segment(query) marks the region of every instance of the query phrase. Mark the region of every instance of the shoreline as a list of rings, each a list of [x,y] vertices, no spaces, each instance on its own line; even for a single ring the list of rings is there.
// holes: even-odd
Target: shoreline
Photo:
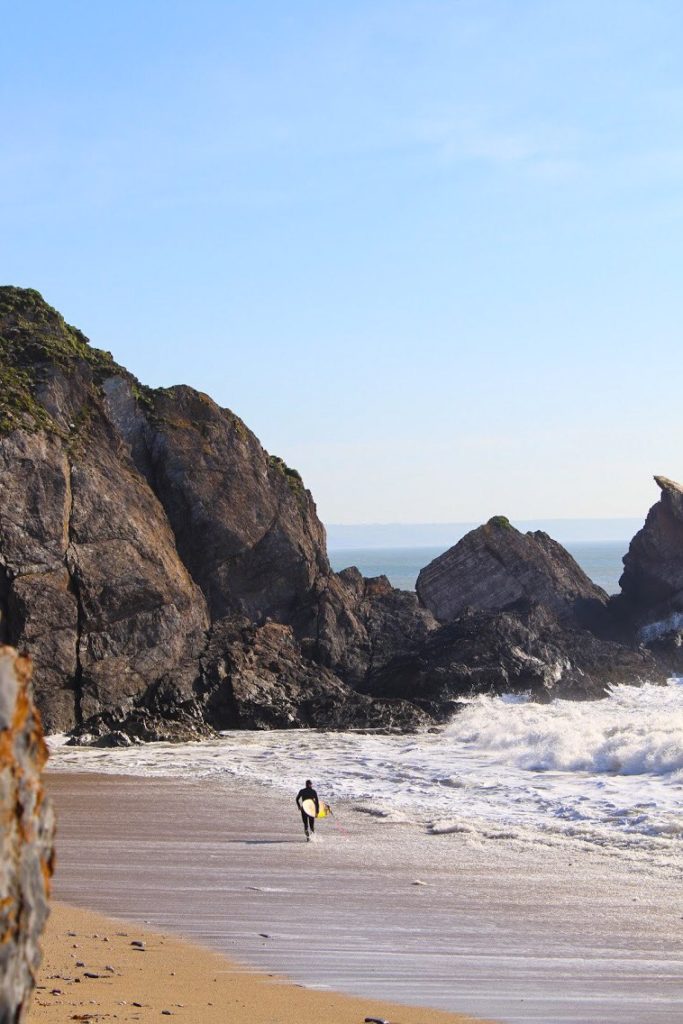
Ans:
[[[282,1024],[298,1024],[302,1019],[323,1020],[329,1024],[356,1024],[369,1015],[406,1024],[495,1024],[468,1016],[315,990],[298,985],[279,975],[258,973],[211,950],[183,940],[172,934],[142,928],[136,923],[106,916],[58,902],[54,904],[43,940],[43,959],[26,1024],[65,1024],[70,1020],[95,1021],[106,1018],[143,1024],[158,1020],[160,1015],[174,1017],[181,1024],[224,1024],[228,1010],[233,1024],[269,1024],[275,1019]]]
[[[641,875],[589,849],[568,860],[566,849],[524,847],[505,837],[429,836],[415,826],[378,820],[349,806],[334,807],[339,815],[319,843],[306,845],[292,795],[248,782],[48,771],[45,782],[57,806],[59,826],[56,898],[177,934],[266,972],[285,975],[295,983],[399,1003],[433,1007],[506,1022],[664,1024],[683,1011],[683,928],[668,886],[655,872]]]

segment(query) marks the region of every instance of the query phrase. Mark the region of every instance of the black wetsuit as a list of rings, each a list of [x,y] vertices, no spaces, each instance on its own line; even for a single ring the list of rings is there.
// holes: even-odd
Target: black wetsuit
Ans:
[[[302,805],[304,801],[309,799],[314,801],[317,816],[319,809],[319,802],[317,793],[312,787],[304,787],[298,793],[296,799],[296,803],[300,810],[306,836],[308,836],[309,832],[314,833],[315,818],[307,814],[304,810]]]

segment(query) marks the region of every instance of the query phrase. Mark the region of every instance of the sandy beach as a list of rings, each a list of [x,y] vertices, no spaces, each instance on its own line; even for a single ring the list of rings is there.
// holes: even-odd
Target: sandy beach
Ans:
[[[277,973],[310,990],[343,992],[367,1000],[387,1000],[504,1021],[576,1024],[668,1024],[683,1014],[683,967],[680,908],[662,871],[635,872],[590,849],[568,860],[566,848],[531,848],[499,839],[476,840],[463,835],[427,836],[408,825],[381,822],[350,807],[341,807],[316,844],[305,844],[294,806],[282,793],[246,783],[50,772],[46,778],[60,819],[55,894],[60,900],[190,939],[266,974]]]
[[[223,1024],[227,1015],[234,1024],[296,1024],[303,1020],[323,1020],[332,1024],[356,1024],[369,1015],[406,1024],[473,1024],[471,1017],[306,989],[279,977],[250,971],[207,949],[168,935],[63,904],[55,903],[44,940],[44,956],[28,1024],[61,1024],[75,1020],[96,1022],[107,1019],[146,1023],[169,1015],[186,1024]]]

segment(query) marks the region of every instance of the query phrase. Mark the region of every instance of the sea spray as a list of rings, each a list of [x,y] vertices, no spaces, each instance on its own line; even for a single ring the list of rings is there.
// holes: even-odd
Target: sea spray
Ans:
[[[548,770],[635,775],[649,773],[665,775],[683,770],[683,681],[671,680],[666,687],[645,684],[639,687],[621,685],[612,687],[605,700],[586,702],[556,700],[548,705],[540,705],[522,697],[474,697],[444,732],[448,740],[499,756],[501,760],[532,771]]]

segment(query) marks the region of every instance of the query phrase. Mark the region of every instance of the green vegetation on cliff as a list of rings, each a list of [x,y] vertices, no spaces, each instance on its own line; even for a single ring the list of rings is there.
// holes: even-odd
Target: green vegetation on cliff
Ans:
[[[515,529],[507,517],[502,515],[496,515],[489,519],[486,525],[508,530],[515,530]]]
[[[90,368],[95,382],[99,384],[104,378],[116,373],[131,379],[131,375],[116,363],[110,353],[92,347],[81,331],[65,322],[61,314],[47,303],[36,289],[0,286],[0,435],[20,427],[27,429],[56,429],[52,419],[36,397],[38,385],[52,366],[68,374],[77,363],[85,363]],[[140,399],[144,401],[143,388],[135,382]]]
[[[297,470],[288,466],[282,458],[271,454],[268,458],[269,465],[284,475],[286,481],[292,492],[298,496],[303,495],[305,491],[304,483],[300,474]]]

